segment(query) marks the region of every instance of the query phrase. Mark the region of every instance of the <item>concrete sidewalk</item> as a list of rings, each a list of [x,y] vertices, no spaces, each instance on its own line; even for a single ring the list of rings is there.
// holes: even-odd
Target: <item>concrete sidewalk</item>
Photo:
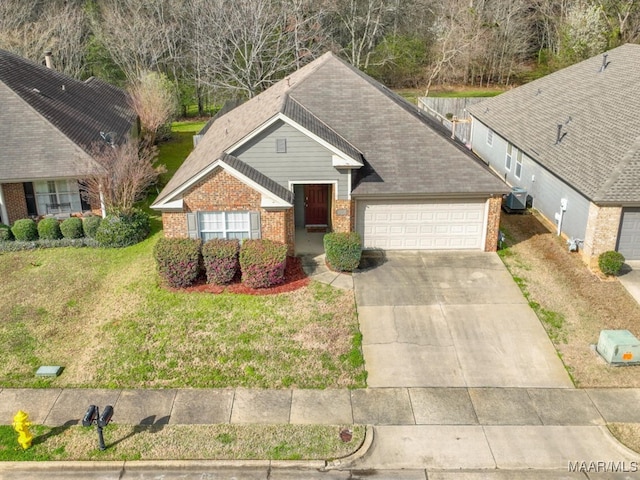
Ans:
[[[108,390],[78,389],[1,389],[0,394],[0,424],[10,425],[17,410],[27,411],[33,423],[55,426],[78,424],[90,403],[103,407],[108,404],[114,406],[113,422],[132,425],[175,424],[314,424],[337,425],[360,424],[383,426],[450,425],[479,426],[602,426],[609,422],[640,423],[640,389],[608,389],[466,388],[385,388],[354,390],[264,390],[234,389]]]

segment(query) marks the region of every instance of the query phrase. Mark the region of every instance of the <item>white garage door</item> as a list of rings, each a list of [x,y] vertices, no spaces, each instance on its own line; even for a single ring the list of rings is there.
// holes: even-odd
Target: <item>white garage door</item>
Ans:
[[[624,255],[625,259],[632,260],[640,260],[640,208],[625,208],[623,211],[622,223],[619,236],[618,251]]]
[[[439,202],[411,201],[395,202],[387,200],[365,200],[357,202],[356,228],[362,237],[364,248],[377,248],[391,250],[413,249],[417,250],[434,249],[483,249],[483,235],[485,224],[485,201],[474,201],[461,202],[443,201]]]

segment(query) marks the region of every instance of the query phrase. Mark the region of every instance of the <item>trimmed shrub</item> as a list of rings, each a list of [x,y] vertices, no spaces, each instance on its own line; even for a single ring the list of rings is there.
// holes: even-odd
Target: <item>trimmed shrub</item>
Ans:
[[[40,239],[49,240],[57,240],[63,237],[60,228],[60,222],[55,218],[46,218],[39,221],[37,225],[38,233]]]
[[[200,272],[200,259],[201,239],[179,238],[160,238],[154,248],[154,257],[157,263],[158,271],[169,286],[176,288],[183,288],[193,284],[198,277]]]
[[[83,223],[81,219],[76,217],[72,217],[64,220],[60,225],[60,230],[64,238],[71,238],[69,239],[79,238],[83,237]]]
[[[213,239],[206,242],[202,245],[202,251],[203,263],[207,278],[207,282],[222,285],[230,283],[234,278],[239,269],[239,253],[240,245],[238,240],[234,239],[227,240],[223,239]]]
[[[285,244],[268,240],[245,240],[242,244],[239,256],[243,283],[252,288],[266,288],[283,283],[285,279],[284,275],[285,271],[287,255],[287,247]]]
[[[330,268],[337,271],[352,271],[358,267],[361,257],[362,250],[360,235],[356,232],[341,233],[334,232],[325,235],[323,239],[324,247],[326,255],[326,260]]]
[[[147,214],[138,210],[128,214],[107,215],[102,221],[96,232],[95,237],[101,247],[115,248],[119,248],[133,245],[142,241],[148,236],[150,229],[150,222]]]
[[[2,224],[0,224],[0,241],[8,241],[13,240],[13,235],[10,227],[6,225]]]
[[[103,217],[95,216],[91,216],[83,219],[82,224],[84,236],[88,238],[94,238],[101,223]]]
[[[21,241],[33,241],[38,239],[38,229],[34,220],[30,219],[22,219],[16,221],[12,227],[11,230],[16,240]]]
[[[599,255],[598,260],[598,264],[600,269],[604,274],[609,275],[618,275],[625,261],[625,257],[621,253],[614,251],[608,251]]]
[[[0,252],[10,252],[28,250],[64,247],[74,247],[78,248],[83,247],[98,247],[97,242],[92,239],[85,238],[74,239],[64,238],[57,240],[46,240],[24,241],[0,242]]]

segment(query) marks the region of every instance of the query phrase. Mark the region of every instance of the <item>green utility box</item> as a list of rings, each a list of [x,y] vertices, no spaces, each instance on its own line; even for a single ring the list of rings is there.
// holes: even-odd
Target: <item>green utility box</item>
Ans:
[[[640,364],[640,342],[629,330],[602,330],[599,337],[598,343],[596,348],[598,353],[611,365],[629,365]]]

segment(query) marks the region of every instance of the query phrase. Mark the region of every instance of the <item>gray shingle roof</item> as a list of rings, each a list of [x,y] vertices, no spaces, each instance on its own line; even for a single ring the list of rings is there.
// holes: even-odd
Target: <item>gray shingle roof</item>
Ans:
[[[293,192],[285,188],[236,157],[228,154],[223,154],[220,160],[260,185],[278,197],[290,203],[293,203]]]
[[[472,154],[451,141],[441,129],[432,125],[419,110],[378,83],[331,53],[327,53],[220,118],[211,125],[207,133],[158,197],[156,203],[169,199],[174,192],[252,132],[280,113],[287,115],[330,143],[356,159],[363,157],[365,166],[360,169],[358,182],[352,193],[362,195],[464,195],[500,193],[508,190],[503,182],[493,174]]]
[[[98,165],[86,154],[94,142],[102,141],[100,132],[114,132],[118,141],[125,140],[136,116],[129,106],[127,93],[95,78],[82,82],[6,51],[0,50],[0,146],[0,180],[21,180],[85,175],[96,171]]]
[[[628,44],[609,51],[607,58],[608,65],[602,72],[603,57],[597,56],[549,75],[473,106],[469,110],[472,115],[593,201],[600,203],[640,203],[640,87],[640,45]],[[557,124],[563,124],[562,132],[567,134],[557,143]]]

